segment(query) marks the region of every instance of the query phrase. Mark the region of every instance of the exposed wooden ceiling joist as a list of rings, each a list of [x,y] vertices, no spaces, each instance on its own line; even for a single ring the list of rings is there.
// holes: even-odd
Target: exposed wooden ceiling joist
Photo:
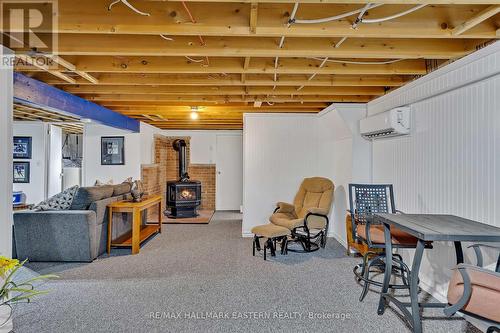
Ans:
[[[114,109],[126,107],[127,108],[133,108],[138,110],[152,108],[170,108],[181,109],[185,108],[190,109],[191,106],[216,108],[219,107],[226,109],[239,108],[245,108],[253,105],[253,102],[240,102],[226,103],[222,105],[217,105],[214,103],[206,103],[200,102],[196,103],[172,102],[166,104],[162,102],[152,101],[123,101],[118,100],[114,101],[105,101],[98,103],[106,107]],[[268,107],[273,109],[288,108],[300,109],[315,108],[323,109],[330,105],[329,103],[325,102],[280,102]]]
[[[491,17],[499,13],[500,13],[500,5],[492,5],[479,12],[469,19],[456,27],[452,31],[453,36],[463,35],[467,31],[480,24]]]
[[[84,85],[80,86],[65,86],[65,90],[74,94],[126,94],[133,95],[137,94],[164,95],[170,95],[197,96],[201,95],[210,96],[218,96],[222,95],[226,96],[241,95],[273,95],[277,96],[282,95],[330,95],[334,94],[341,95],[365,95],[380,96],[385,94],[385,89],[382,87],[366,87],[362,86],[350,87],[305,87],[299,91],[294,87],[278,87],[275,89],[268,87],[245,87],[247,88],[233,86],[223,87],[211,86],[213,87],[189,86],[161,86],[155,87],[147,86],[143,86],[139,89],[135,86],[105,86]]]
[[[499,0],[384,0],[384,4],[449,4],[453,5],[466,4],[497,4]],[[366,0],[280,0],[281,2],[286,3],[293,3],[297,2],[307,4],[307,3],[312,4],[366,4]],[[256,2],[261,3],[274,3],[278,0],[169,0],[175,2],[185,1],[186,2],[201,2],[212,3],[216,2],[225,3],[232,3],[236,2],[241,3],[252,3]],[[151,2],[160,1],[165,1],[163,0],[146,0]]]
[[[393,63],[380,65],[380,64],[367,65],[327,62],[324,67],[318,69],[320,61],[312,59],[296,58],[280,58],[278,68],[274,69],[274,58],[252,58],[246,69],[242,62],[242,58],[211,58],[209,66],[191,62],[183,57],[157,57],[135,56],[67,56],[79,69],[91,73],[150,73],[179,74],[196,74],[209,73],[218,74],[222,73],[273,74],[311,74],[315,73],[322,74],[369,75],[383,75],[387,74],[402,75],[421,75],[427,73],[425,61],[420,59],[403,60]],[[15,68],[22,72],[43,71],[37,68],[20,65]],[[370,59],[370,61],[377,62],[384,59]],[[353,60],[350,56],[347,60]]]
[[[205,45],[201,45],[194,37],[178,37],[166,45],[158,42],[157,36],[144,36],[138,37],[127,35],[73,34],[60,34],[59,38],[58,55],[106,55],[129,56],[166,56],[215,57],[238,57],[243,55],[253,57],[314,57],[347,58],[354,56],[361,59],[378,58],[409,59],[449,59],[462,57],[474,51],[476,46],[488,40],[464,39],[448,39],[444,40],[434,39],[349,39],[343,43],[341,48],[334,48],[335,40],[331,38],[310,38],[306,40],[299,38],[288,38],[284,48],[277,48],[279,40],[275,38],[229,37],[205,37]]]
[[[132,102],[137,101],[176,102],[196,103],[211,102],[215,104],[222,104],[238,102],[247,102],[264,101],[281,103],[279,102],[333,102],[366,102],[372,100],[375,96],[363,96],[355,95],[343,96],[335,95],[313,96],[306,95],[304,96],[291,95],[276,96],[255,96],[247,95],[243,97],[239,96],[211,96],[197,95],[193,96],[185,95],[168,95],[132,94],[96,94],[84,96],[87,100],[99,102],[104,101],[128,101]]]
[[[79,134],[83,132],[83,125],[78,118],[70,116],[56,112],[44,110],[19,104],[15,103],[13,110],[13,119],[19,121],[37,121],[48,122],[56,126],[60,127],[64,130],[69,133]]]
[[[98,74],[99,81],[98,86],[117,85],[127,85],[142,86],[146,85],[157,86],[240,86],[244,85],[251,86],[299,86],[303,85],[308,86],[327,86],[331,87],[340,86],[401,86],[409,79],[402,76],[387,75],[383,76],[366,76],[360,77],[351,75],[343,76],[317,75],[314,80],[308,80],[308,75],[281,75],[278,81],[274,81],[271,75],[247,75],[243,82],[238,74],[214,75],[201,75],[143,74]],[[46,74],[38,74],[35,78],[40,79],[47,83],[54,85],[70,85],[64,81],[53,79]],[[91,85],[92,83],[83,79],[77,79],[77,85]]]
[[[168,36],[221,36],[294,37],[405,38],[452,38],[451,29],[465,21],[488,6],[483,4],[452,6],[439,5],[426,7],[398,19],[377,24],[364,24],[355,29],[351,29],[352,23],[357,15],[326,23],[309,25],[292,24],[290,27],[286,24],[293,6],[292,3],[244,3],[208,3],[196,2],[188,5],[196,20],[193,24],[180,2],[151,2],[144,5],[151,16],[140,16],[126,8],[115,7],[109,13],[105,8],[105,4],[99,0],[89,0],[81,3],[69,0],[59,0],[60,11],[59,20],[59,33],[126,34],[157,35],[158,43],[167,45],[169,41],[162,40],[159,36],[168,32]],[[299,18],[311,19],[334,15],[360,8],[360,4],[333,4],[323,3],[320,5],[302,4],[297,14]],[[370,17],[383,17],[410,8],[412,3],[385,5],[369,10]],[[460,38],[495,38],[495,24],[486,22],[472,31],[460,36]]]
[[[464,56],[500,37],[500,1],[462,0],[388,0],[363,14],[363,20],[353,30],[354,15],[321,23],[307,24],[307,20],[325,18],[360,9],[366,5],[366,0],[206,0],[134,1],[133,5],[150,15],[144,16],[124,5],[116,5],[108,11],[109,0],[89,0],[85,1],[59,0],[58,47],[55,66],[48,68],[19,64],[17,70],[129,116],[162,128],[205,129],[242,129],[243,112],[317,113],[333,102],[367,102],[435,69],[444,63]],[[20,111],[17,117],[41,119],[51,117],[45,114]],[[199,120],[192,120],[189,116],[193,106],[199,107]],[[410,12],[405,12],[416,4],[426,4]]]

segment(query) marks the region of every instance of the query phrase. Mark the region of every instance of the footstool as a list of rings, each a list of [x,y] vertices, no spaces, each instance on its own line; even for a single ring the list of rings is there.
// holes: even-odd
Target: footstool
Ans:
[[[267,238],[267,240],[264,244],[264,260],[266,260],[267,249],[270,249],[271,256],[275,256],[276,250],[276,246],[277,242],[281,242],[281,255],[287,254],[287,249],[288,237],[291,233],[289,229],[284,227],[271,224],[264,225],[260,225],[255,227],[250,231],[254,234],[253,245],[253,256],[255,256],[255,250],[261,251],[260,238]]]

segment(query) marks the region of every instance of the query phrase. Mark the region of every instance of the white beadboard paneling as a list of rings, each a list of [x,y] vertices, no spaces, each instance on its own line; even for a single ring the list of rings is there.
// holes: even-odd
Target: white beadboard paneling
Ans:
[[[396,205],[400,210],[410,213],[439,213],[456,215],[500,227],[500,215],[497,207],[500,196],[500,177],[499,173],[500,157],[500,74],[443,94],[428,98],[412,105],[414,121],[413,132],[410,136],[384,140],[375,141],[373,145],[373,170],[374,182],[386,182],[393,183],[395,187]],[[445,295],[450,275],[450,269],[454,264],[455,256],[452,244],[438,243],[433,250],[426,251],[422,267],[421,278],[426,284],[434,287],[438,297]],[[484,73],[476,62],[463,70],[470,77],[474,76],[476,71]],[[489,264],[497,259],[495,253],[488,253]],[[488,64],[492,60],[488,55]]]
[[[500,43],[497,42],[451,64],[437,70],[402,87],[384,96],[378,98],[368,103],[368,111],[370,115],[382,112],[400,106],[419,102],[431,97],[451,91],[474,83],[496,75],[500,73]]]

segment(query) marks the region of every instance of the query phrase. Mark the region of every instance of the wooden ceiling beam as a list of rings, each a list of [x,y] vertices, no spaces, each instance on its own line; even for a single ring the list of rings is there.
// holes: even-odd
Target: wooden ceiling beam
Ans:
[[[190,110],[191,106],[195,106],[210,109],[214,108],[215,109],[221,108],[230,110],[233,109],[250,107],[248,102],[241,102],[227,103],[223,105],[217,105],[213,103],[205,103],[201,102],[197,103],[181,102],[172,102],[142,101],[121,101],[106,101],[99,103],[104,106],[113,109],[118,108],[143,110],[154,109],[158,109],[160,110],[164,108],[181,109]],[[331,103],[323,102],[310,102],[306,103],[288,102],[281,103],[276,103],[272,106],[269,106],[270,109],[291,108],[297,109],[310,108],[319,108],[323,109],[329,106]]]
[[[249,21],[250,32],[251,34],[255,34],[256,33],[258,17],[258,3],[254,2],[252,2],[250,6],[251,6],[250,11],[250,23]]]
[[[306,75],[294,76],[280,76],[278,81],[273,80],[272,75],[264,76],[252,76],[245,75],[245,80],[243,81],[235,75],[229,75],[213,78],[215,77],[204,75],[182,75],[148,74],[100,74],[99,79],[98,86],[119,85],[150,86],[275,86],[328,86],[332,87],[339,86],[382,86],[386,87],[395,86],[402,86],[408,79],[404,77],[392,75],[393,76],[337,76],[317,75],[314,80],[308,80]],[[36,78],[53,85],[68,85],[71,84],[61,80],[54,79],[47,75],[37,75]],[[79,79],[75,84],[82,85],[91,85],[92,83],[83,79]]]
[[[296,109],[273,109],[263,106],[259,108],[250,107],[242,109],[235,110],[219,111],[212,111],[214,110],[199,112],[200,116],[207,117],[212,117],[227,118],[238,117],[245,113],[259,113],[263,112],[280,113],[315,113],[323,110],[320,108]],[[173,110],[169,111],[158,111],[144,110],[140,111],[128,110],[124,110],[119,108],[115,108],[114,111],[127,115],[132,116],[152,116],[161,115],[168,118],[178,116],[189,117],[191,111],[177,111]]]
[[[145,74],[149,73],[170,74],[218,74],[223,73],[230,74],[234,73],[259,74],[318,74],[377,75],[395,74],[400,75],[422,75],[427,73],[425,61],[420,59],[414,59],[404,60],[389,64],[381,64],[365,65],[327,62],[324,67],[318,69],[320,61],[312,59],[298,58],[281,58],[278,68],[274,69],[274,59],[268,58],[253,58],[246,69],[242,64],[241,58],[210,58],[210,65],[206,66],[197,63],[193,63],[183,57],[152,57],[130,56],[126,57],[100,56],[73,56],[73,62],[79,70],[91,73],[136,73]],[[42,71],[35,67],[18,64],[15,69],[23,72]]]
[[[16,54],[16,58],[17,58],[23,62],[30,65],[35,67],[52,75],[67,82],[72,84],[76,83],[76,80],[61,72],[53,69],[51,66],[46,63],[39,61],[35,58],[28,55],[22,54]]]
[[[376,96],[352,95],[325,95],[311,96],[307,95],[301,96],[290,96],[286,95],[282,96],[246,96],[243,98],[240,96],[208,96],[200,95],[192,96],[180,95],[176,96],[172,95],[153,95],[147,94],[143,95],[121,94],[95,94],[93,95],[86,95],[85,99],[96,102],[117,101],[127,101],[136,102],[140,101],[153,102],[179,102],[206,103],[211,102],[215,104],[222,105],[227,103],[242,102],[248,102],[252,103],[258,101],[277,103],[286,102],[326,102],[330,103],[335,102],[368,102]]]
[[[84,85],[80,86],[64,86],[64,90],[71,93],[80,95],[83,94],[126,94],[133,95],[137,94],[142,95],[146,94],[155,95],[171,95],[194,96],[202,95],[209,96],[251,95],[271,95],[275,96],[282,95],[336,95],[365,95],[380,96],[385,94],[385,89],[382,87],[366,87],[362,86],[348,87],[339,86],[337,87],[305,87],[299,91],[294,87],[278,87],[275,89],[268,87],[238,87],[234,86],[224,87],[207,87],[199,86],[195,87],[189,86],[157,86],[159,87],[143,86],[139,87],[133,86],[107,86]]]
[[[397,38],[457,38],[450,33],[448,26],[455,26],[467,20],[471,12],[482,10],[485,6],[480,3],[458,6],[428,6],[410,14],[393,20],[376,24],[364,24],[356,29],[350,29],[355,16],[322,24],[297,24],[287,27],[287,20],[293,5],[279,2],[263,4],[255,2],[249,4],[235,3],[192,3],[189,7],[197,22],[192,22],[180,3],[167,1],[149,3],[148,9],[149,17],[140,16],[126,8],[114,7],[111,11],[107,11],[100,0],[90,0],[78,2],[70,0],[59,0],[59,12],[58,33],[119,34],[154,35],[160,45],[168,45],[170,41],[163,40],[159,35],[166,33],[170,36],[213,36],[302,37]],[[319,5],[302,5],[298,13],[298,18],[311,19],[339,14],[361,7],[356,4],[323,3]],[[495,38],[495,25],[486,23],[466,34],[460,35],[459,38]],[[396,5],[385,5],[369,11],[372,17],[384,17],[408,9],[408,3]]]
[[[486,8],[475,15],[471,18],[456,27],[452,31],[452,36],[456,37],[463,34],[465,32],[480,24],[491,17],[499,13],[500,13],[500,5],[493,5]],[[494,37],[498,39],[498,36]]]
[[[58,55],[86,55],[145,56],[236,57],[243,55],[253,57],[314,57],[347,58],[354,56],[363,59],[381,58],[404,59],[446,59],[462,57],[474,51],[477,45],[486,41],[471,39],[462,40],[414,39],[349,39],[343,43],[341,48],[334,48],[334,41],[330,38],[310,38],[306,40],[299,38],[288,38],[284,48],[277,48],[278,42],[277,38],[223,37],[206,37],[204,46],[199,44],[195,37],[177,37],[167,44],[159,43],[156,36],[143,36],[139,37],[128,35],[70,34],[60,34],[59,38]]]
[[[384,0],[384,4],[448,4],[452,5],[465,4],[496,4],[499,2],[496,0]],[[302,4],[366,4],[366,0],[283,0],[280,2],[287,3],[293,3],[298,2]],[[262,3],[275,3],[277,0],[169,0],[172,2],[178,2],[182,1],[189,2],[195,2],[212,3],[216,2],[223,3],[251,3],[255,2]],[[163,0],[147,0],[152,2],[159,1],[165,1]]]
[[[56,55],[53,55],[49,57],[56,63],[62,66],[72,72],[73,72],[83,78],[89,82],[93,84],[97,84],[99,82],[96,78],[89,74],[83,71],[77,70],[75,65]]]

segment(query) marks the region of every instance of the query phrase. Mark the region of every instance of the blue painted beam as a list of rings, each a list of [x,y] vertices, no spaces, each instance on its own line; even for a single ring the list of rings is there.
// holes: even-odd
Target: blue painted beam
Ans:
[[[56,88],[45,83],[26,76],[20,73],[14,73],[14,98],[22,102],[27,102],[45,108],[60,110],[64,112],[78,116],[80,118],[88,118],[105,125],[134,132],[140,132],[140,122],[136,120],[74,95]]]

